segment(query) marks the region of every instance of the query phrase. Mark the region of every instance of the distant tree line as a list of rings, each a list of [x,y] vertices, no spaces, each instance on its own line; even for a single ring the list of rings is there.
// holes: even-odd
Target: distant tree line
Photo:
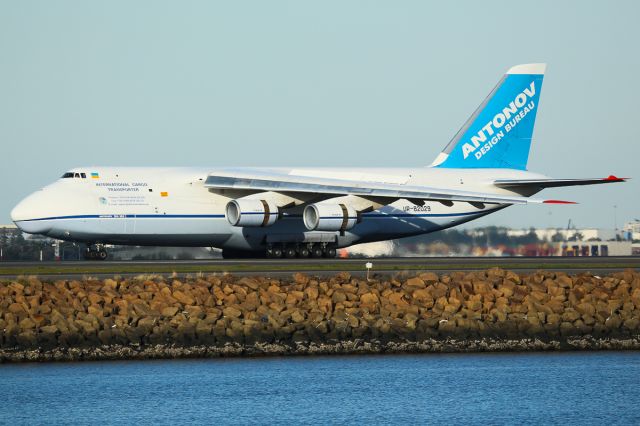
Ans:
[[[0,261],[39,261],[42,253],[42,260],[47,261],[56,260],[54,240],[47,238],[31,238],[25,239],[23,233],[14,228],[0,228]],[[158,251],[130,254],[132,248],[124,246],[116,246],[108,248],[111,259],[128,258],[135,260],[191,260],[195,258],[193,254],[188,249],[182,250],[176,254],[170,254],[162,249]],[[86,248],[84,244],[78,244],[70,242],[59,241],[59,258],[62,260],[79,260],[83,259],[83,253]],[[128,252],[128,255],[122,255],[121,252]]]
[[[492,226],[481,228],[477,228],[470,230],[449,229],[433,233],[406,238],[399,240],[399,244],[420,244],[443,243],[451,246],[458,245],[486,246],[490,245],[497,246],[515,247],[530,244],[536,244],[545,242],[536,237],[535,229],[531,228],[528,233],[521,236],[511,236],[507,235],[508,228]]]
[[[25,239],[23,235],[19,230],[8,228],[0,228],[0,243],[1,259],[4,261],[20,261],[39,260],[41,251],[43,260],[54,260],[54,249],[50,240],[42,239]]]

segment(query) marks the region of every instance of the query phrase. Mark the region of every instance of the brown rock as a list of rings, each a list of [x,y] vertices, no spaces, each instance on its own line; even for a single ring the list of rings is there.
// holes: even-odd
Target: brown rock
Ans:
[[[361,295],[360,298],[361,303],[366,304],[377,304],[379,303],[379,299],[377,295],[376,294],[372,292],[368,292]]]
[[[318,299],[318,305],[319,309],[320,309],[326,313],[332,312],[333,307],[332,299],[326,296],[320,296]]]
[[[513,295],[510,297],[514,300],[513,301],[517,303],[521,303],[528,294],[528,289],[526,286],[520,285],[516,285],[513,290]]]
[[[425,288],[426,286],[424,280],[419,277],[412,277],[407,280],[405,284],[409,287],[420,288]]]
[[[101,307],[94,305],[90,305],[87,309],[87,311],[88,313],[97,317],[102,317],[103,315],[103,310]]]
[[[305,320],[305,316],[303,312],[300,310],[295,310],[291,315],[291,320],[295,323],[300,323],[304,321]]]
[[[234,318],[239,318],[242,314],[242,312],[238,309],[232,306],[230,306],[223,309],[223,314],[225,317]]]
[[[167,307],[163,308],[161,312],[162,316],[170,318],[175,316],[179,310],[179,308],[174,306],[169,306],[171,307]]]
[[[103,285],[107,288],[109,288],[115,290],[117,289],[118,285],[118,284],[115,280],[107,278],[103,281]]]
[[[530,297],[534,299],[539,302],[543,302],[543,303],[549,300],[549,296],[547,293],[536,290],[535,290],[530,293]]]
[[[546,323],[550,325],[558,325],[562,322],[562,318],[557,314],[550,314],[546,316]]]
[[[481,310],[483,306],[481,301],[476,299],[473,299],[465,301],[465,307],[468,309],[472,311],[477,311]]]
[[[184,311],[187,312],[190,318],[196,318],[201,319],[205,317],[205,314],[204,309],[200,306],[185,306]]]
[[[473,284],[473,290],[475,294],[480,294],[482,295],[490,293],[492,289],[491,285],[485,281],[474,281]]]
[[[594,316],[596,311],[594,306],[588,303],[581,303],[575,306],[575,310],[584,316],[589,316],[593,317]]]
[[[310,279],[306,274],[300,273],[295,273],[293,276],[293,278],[294,282],[298,284],[305,285],[310,281]]]
[[[238,281],[238,285],[240,285],[245,286],[253,290],[257,290],[260,286],[259,281],[252,277],[244,277],[239,280]],[[219,281],[218,284],[216,285],[219,285]]]
[[[17,282],[13,282],[9,284],[8,287],[14,294],[22,294],[24,291],[25,286]]]
[[[564,274],[559,274],[556,278],[556,283],[562,288],[571,288],[573,285],[573,281],[571,278]]]
[[[506,271],[500,268],[496,267],[488,269],[486,272],[487,277],[492,278],[502,278],[506,276]]]
[[[44,333],[54,334],[59,331],[57,327],[58,326],[52,325],[46,325],[48,326],[44,326],[40,327],[40,331]]]
[[[631,318],[626,320],[623,324],[625,328],[633,332],[637,332],[640,328],[640,319],[638,318]]]
[[[174,291],[173,293],[173,297],[179,302],[184,305],[192,305],[196,302],[195,301],[191,296],[181,291]]]
[[[387,300],[391,303],[397,306],[404,306],[408,305],[407,301],[404,298],[404,293],[397,292],[393,292],[387,296]]]
[[[34,329],[36,326],[35,322],[30,318],[26,317],[28,318],[25,318],[19,322],[19,326],[21,330],[27,330]]]
[[[520,284],[521,283],[521,279],[519,275],[512,271],[506,271],[505,277],[504,278],[503,285],[506,284],[505,281],[509,281],[516,284]]]
[[[428,288],[434,299],[437,299],[441,297],[445,297],[447,295],[448,291],[448,286],[442,283],[436,283],[432,285],[428,287]]]
[[[560,314],[565,311],[564,304],[564,303],[556,299],[551,299],[544,305],[549,308],[553,313]]]
[[[337,281],[342,282],[349,282],[351,279],[351,275],[349,272],[343,271],[344,272],[339,272],[335,277]]]
[[[581,314],[573,309],[569,308],[562,313],[562,319],[563,321],[572,322],[572,323],[580,319],[581,315]]]
[[[12,314],[20,315],[26,313],[26,311],[22,305],[18,303],[11,303],[8,308],[9,312],[14,313]]]
[[[605,322],[605,326],[609,329],[617,329],[621,327],[622,323],[622,322],[621,318],[617,315],[611,315],[610,317],[606,318]]]
[[[344,292],[340,290],[341,291],[337,291],[333,292],[332,297],[333,304],[334,303],[339,303],[343,302],[347,300],[347,297],[345,293]]]
[[[318,288],[314,286],[310,286],[310,287],[305,288],[304,293],[307,299],[309,300],[313,300],[313,301],[317,300],[319,294],[318,289]]]
[[[103,297],[100,295],[96,293],[90,293],[88,296],[88,298],[91,304],[94,305],[98,305],[104,301]]]
[[[433,284],[439,281],[439,279],[438,274],[437,274],[433,272],[424,272],[420,274],[419,273],[419,278],[424,282],[428,284]]]
[[[498,287],[497,289],[501,296],[508,298],[512,296],[514,293],[515,283],[511,280],[505,279]]]
[[[415,290],[412,294],[412,298],[426,307],[430,307],[434,305],[434,300],[431,294],[428,289],[417,289],[419,290]]]

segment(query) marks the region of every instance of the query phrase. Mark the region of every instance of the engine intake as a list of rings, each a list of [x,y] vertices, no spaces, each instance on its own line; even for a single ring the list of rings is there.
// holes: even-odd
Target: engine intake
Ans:
[[[312,204],[305,207],[303,214],[303,220],[305,225],[308,230],[325,231],[344,231],[353,228],[357,222],[357,214],[355,209],[344,204]]]
[[[272,225],[278,218],[279,214],[278,207],[269,201],[254,199],[239,199],[230,201],[226,206],[226,217],[230,224],[234,226],[245,227],[264,227]]]

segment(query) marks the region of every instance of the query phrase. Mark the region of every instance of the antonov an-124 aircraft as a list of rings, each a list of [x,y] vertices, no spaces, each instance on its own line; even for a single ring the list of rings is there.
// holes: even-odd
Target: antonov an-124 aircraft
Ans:
[[[545,203],[563,204],[567,201],[529,198],[545,188],[621,182],[624,178],[554,179],[526,170],[546,64],[526,64],[512,66],[430,166],[405,168],[216,168],[80,167],[67,171],[57,181],[30,195],[11,211],[12,220],[24,232],[87,244],[86,258],[107,259],[106,244],[221,247],[224,257],[264,256],[271,257],[335,257],[337,249],[359,243],[387,240],[434,232],[476,219],[515,204]]]

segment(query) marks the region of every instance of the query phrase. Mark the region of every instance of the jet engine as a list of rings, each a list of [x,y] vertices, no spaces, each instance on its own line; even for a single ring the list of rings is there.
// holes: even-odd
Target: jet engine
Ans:
[[[305,225],[308,230],[325,231],[344,231],[353,228],[357,222],[357,214],[355,209],[344,204],[312,204],[305,207],[303,214],[303,220]]]
[[[272,225],[278,218],[279,214],[278,207],[271,202],[257,199],[237,199],[229,202],[226,206],[226,217],[230,224],[234,226],[245,227],[263,227]]]

